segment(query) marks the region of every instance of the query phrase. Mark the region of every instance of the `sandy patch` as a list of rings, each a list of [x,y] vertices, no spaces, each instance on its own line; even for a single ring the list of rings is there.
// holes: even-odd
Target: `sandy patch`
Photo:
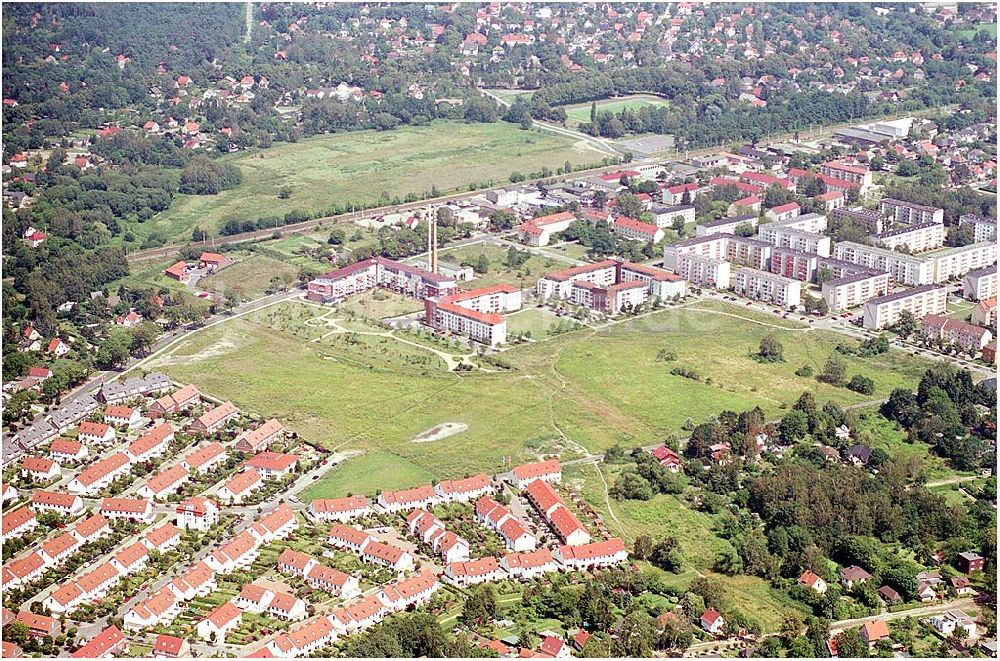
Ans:
[[[468,430],[468,425],[464,423],[447,422],[436,426],[414,437],[411,442],[417,443],[421,443],[437,441]]]

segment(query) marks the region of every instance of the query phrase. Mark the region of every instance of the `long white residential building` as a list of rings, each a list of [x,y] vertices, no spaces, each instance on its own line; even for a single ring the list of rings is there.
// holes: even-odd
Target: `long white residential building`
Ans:
[[[941,283],[951,279],[959,277],[970,271],[984,268],[996,264],[997,260],[997,244],[993,241],[987,241],[949,249],[931,255],[935,283]]]
[[[679,257],[686,254],[692,254],[713,259],[727,261],[752,268],[767,269],[771,258],[772,245],[755,238],[726,234],[715,234],[702,237],[692,237],[664,247],[664,267],[676,271]]]
[[[784,226],[778,223],[770,223],[760,226],[758,232],[758,239],[778,247],[789,248],[803,252],[812,253],[824,257],[831,256],[831,238],[825,235],[812,232]]]
[[[945,227],[942,223],[930,222],[922,222],[893,229],[873,236],[874,240],[884,248],[895,250],[905,248],[912,253],[918,253],[936,249],[944,246],[945,236]]]
[[[864,327],[874,330],[881,330],[898,322],[903,312],[908,310],[915,318],[920,319],[929,314],[942,314],[946,313],[948,292],[947,288],[930,285],[923,285],[870,300],[864,304],[863,321]]]
[[[903,224],[930,222],[944,223],[944,209],[928,206],[890,198],[883,198],[880,202],[880,209],[883,214],[894,219],[896,223]]]
[[[734,292],[742,296],[784,307],[798,306],[801,301],[801,282],[781,275],[759,270],[742,267],[733,272],[732,281]]]
[[[824,282],[822,286],[822,297],[826,302],[830,311],[835,312],[852,308],[867,302],[871,299],[887,295],[891,292],[891,279],[888,273],[871,274],[865,273],[859,273]]]
[[[679,257],[675,272],[687,282],[715,288],[724,289],[729,287],[731,270],[730,262],[696,254],[684,254]]]
[[[722,218],[698,224],[696,227],[696,235],[700,237],[718,234],[735,234],[738,227],[745,225],[755,228],[758,226],[759,217],[755,214],[742,215]]]
[[[913,256],[898,252],[847,241],[835,243],[833,256],[837,259],[861,265],[882,272],[888,272],[896,283],[916,286],[934,284],[934,265],[929,257]]]

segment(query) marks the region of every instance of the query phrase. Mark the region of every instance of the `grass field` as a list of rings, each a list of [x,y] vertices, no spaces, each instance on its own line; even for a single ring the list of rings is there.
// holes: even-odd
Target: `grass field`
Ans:
[[[439,255],[441,260],[457,263],[467,262],[475,264],[481,255],[485,255],[488,261],[488,271],[483,274],[477,273],[472,281],[460,283],[461,287],[467,289],[489,286],[504,283],[524,288],[532,286],[539,276],[545,273],[569,267],[571,264],[560,260],[533,254],[518,269],[511,269],[506,262],[509,249],[503,248],[495,244],[483,242],[441,251]]]
[[[382,319],[420,311],[424,309],[422,302],[407,296],[383,290],[376,289],[349,298],[338,307],[345,312],[352,312],[364,318],[377,319]]]
[[[561,319],[555,314],[545,309],[531,308],[526,308],[518,312],[507,315],[507,329],[508,337],[513,335],[530,331],[532,339],[537,341],[549,337],[551,325]]]
[[[486,91],[498,97],[507,101],[512,102],[521,96],[527,100],[533,96],[534,90],[490,89],[484,91]]]
[[[616,113],[626,109],[637,110],[646,107],[668,106],[670,101],[651,95],[632,95],[624,97],[608,99],[597,101],[597,112],[612,112]],[[591,102],[564,106],[567,114],[567,125],[571,127],[584,123],[590,123]]]
[[[295,282],[298,270],[295,266],[262,254],[242,253],[236,257],[239,261],[212,275],[199,280],[198,287],[224,294],[231,290],[236,292],[243,301],[259,298],[266,294],[272,279],[277,278],[287,286]]]
[[[548,132],[525,131],[510,123],[474,124],[441,121],[425,127],[403,127],[390,132],[367,131],[317,136],[269,148],[221,158],[242,168],[243,181],[238,187],[213,196],[177,195],[170,209],[135,227],[135,232],[145,237],[154,231],[171,240],[187,240],[195,226],[216,233],[227,220],[279,216],[294,210],[321,211],[336,205],[377,202],[384,193],[391,197],[425,193],[436,187],[441,192],[467,188],[470,183],[507,181],[512,171],[535,172],[546,166],[555,169],[568,161],[575,165],[598,163],[602,156],[584,143]],[[290,198],[278,199],[278,193],[283,187],[291,190]]]
[[[601,330],[586,329],[518,347],[503,353],[513,370],[497,373],[454,373],[406,361],[383,348],[366,360],[356,347],[348,349],[329,342],[312,342],[327,330],[301,324],[323,311],[301,305],[267,309],[250,319],[236,319],[200,332],[151,364],[218,397],[228,398],[255,414],[279,417],[289,428],[328,447],[390,451],[444,480],[479,471],[499,472],[507,455],[519,462],[557,451],[567,460],[585,450],[596,453],[618,442],[628,445],[648,444],[668,432],[679,432],[688,416],[699,422],[727,408],[740,411],[760,403],[769,417],[776,417],[806,389],[814,391],[820,403],[830,399],[846,404],[872,399],[793,374],[803,362],[819,368],[842,336],[814,331],[776,330],[759,324],[774,321],[722,303],[698,303],[696,308],[670,309]],[[894,352],[878,359],[849,359],[849,374],[860,372],[871,376],[878,384],[877,398],[899,384],[915,384],[925,362]],[[776,332],[784,344],[788,362],[761,366],[747,355],[766,332]],[[440,442],[412,443],[411,438],[444,421],[467,423],[468,430]],[[702,382],[669,374],[673,364],[693,367],[702,374]],[[656,363],[656,354],[666,346],[678,353],[677,363]],[[718,313],[748,315],[749,320]],[[297,321],[297,308],[307,308]]]
[[[433,474],[401,457],[388,452],[376,451],[348,459],[329,471],[300,494],[299,498],[304,502],[317,498],[333,498],[362,493],[373,494],[379,491],[407,488],[427,483],[432,479]]]

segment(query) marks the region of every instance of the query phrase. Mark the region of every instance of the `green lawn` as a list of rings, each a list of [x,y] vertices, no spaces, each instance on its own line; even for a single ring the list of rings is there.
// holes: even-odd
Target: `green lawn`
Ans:
[[[492,243],[482,242],[456,248],[442,250],[438,256],[442,260],[459,264],[465,262],[476,265],[480,255],[485,255],[488,262],[488,269],[486,273],[476,273],[472,281],[460,283],[461,287],[467,289],[483,287],[499,284],[509,284],[520,287],[533,287],[538,278],[545,273],[570,267],[573,264],[552,258],[533,254],[517,269],[511,269],[507,264],[508,249]]]
[[[352,312],[364,318],[375,319],[380,319],[398,316],[419,311],[424,309],[422,302],[407,296],[383,290],[376,289],[347,298],[337,309],[347,312]]]
[[[649,444],[668,432],[679,432],[688,416],[699,422],[725,409],[744,410],[759,403],[770,417],[778,417],[805,389],[814,391],[820,403],[830,399],[847,404],[872,398],[793,375],[803,362],[820,368],[841,336],[817,331],[776,330],[758,324],[776,321],[721,303],[701,303],[695,308],[669,309],[599,330],[585,329],[517,347],[502,354],[513,369],[503,372],[455,373],[400,359],[388,344],[368,354],[327,342],[311,342],[327,330],[301,325],[325,310],[299,304],[269,308],[248,319],[235,319],[199,332],[150,364],[217,397],[228,398],[255,414],[278,417],[291,429],[326,446],[392,452],[443,480],[478,471],[499,472],[508,456],[517,462],[556,452],[569,459],[579,454],[579,446],[596,453],[618,442],[629,445]],[[877,382],[876,396],[886,396],[895,385],[914,385],[927,362],[895,352],[877,359],[850,359],[848,373],[864,372]],[[783,343],[788,362],[761,366],[747,355],[767,332],[775,332]],[[412,443],[414,436],[444,422],[465,423],[469,429],[441,442]],[[700,382],[669,374],[673,364],[691,367],[703,374]],[[679,354],[676,363],[656,363],[656,355],[665,346]],[[748,315],[749,320],[718,313]]]
[[[517,312],[507,315],[507,333],[509,338],[513,335],[530,331],[532,339],[537,341],[549,337],[551,325],[561,319],[549,310],[529,307]]]
[[[295,282],[298,269],[294,266],[266,255],[242,252],[236,257],[239,261],[210,276],[199,280],[199,287],[224,294],[230,290],[235,291],[242,301],[253,300],[266,294],[273,279],[277,279],[287,287]]]
[[[611,112],[616,113],[626,109],[637,110],[646,107],[655,107],[668,106],[670,101],[651,95],[632,95],[615,99],[607,99],[597,102],[597,112]],[[568,120],[567,124],[572,127],[581,123],[590,123],[591,102],[564,106]]]
[[[433,478],[433,474],[400,456],[388,452],[374,451],[357,457],[353,457],[334,467],[300,494],[299,498],[304,502],[317,498],[335,498],[357,493],[372,494],[381,491],[407,488],[427,483]]]
[[[170,209],[135,227],[135,232],[145,237],[154,231],[171,240],[188,240],[195,225],[214,233],[228,220],[280,216],[294,210],[325,211],[336,205],[378,202],[383,194],[391,197],[425,193],[436,187],[441,193],[467,188],[471,183],[506,182],[513,170],[527,174],[545,167],[560,168],[567,160],[575,165],[598,163],[603,156],[583,142],[548,132],[526,131],[511,123],[473,124],[439,121],[424,127],[404,127],[388,132],[364,131],[310,137],[295,143],[286,143],[264,150],[255,150],[221,158],[242,168],[243,181],[238,187],[212,196],[177,195]],[[277,198],[282,187],[292,190],[288,199]]]
[[[533,96],[534,90],[502,89],[489,89],[484,91],[486,91],[504,100],[512,102],[516,99],[522,97],[526,100],[528,100]]]

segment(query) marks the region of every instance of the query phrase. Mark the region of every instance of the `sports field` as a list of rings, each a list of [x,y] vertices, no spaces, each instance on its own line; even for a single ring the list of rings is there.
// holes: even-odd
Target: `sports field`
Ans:
[[[575,165],[598,163],[603,156],[583,142],[549,132],[525,131],[510,123],[473,124],[439,121],[424,127],[404,127],[388,132],[366,131],[317,136],[265,149],[221,158],[240,167],[244,180],[237,188],[212,196],[177,195],[170,209],[135,227],[135,232],[144,236],[154,231],[171,240],[188,240],[195,225],[214,234],[230,219],[243,220],[282,215],[293,210],[314,212],[355,203],[375,203],[385,193],[391,198],[428,192],[435,186],[440,193],[465,189],[472,183],[506,182],[513,170],[528,174],[546,166],[555,169],[568,161]],[[286,200],[278,197],[279,191],[286,188],[292,193]]]
[[[441,479],[458,477],[473,471],[500,471],[506,456],[521,461],[558,451],[566,459],[602,450],[614,444],[645,445],[681,429],[687,417],[699,422],[725,409],[744,410],[760,403],[769,417],[776,417],[806,389],[814,391],[819,402],[832,399],[846,405],[886,396],[894,386],[915,383],[926,362],[894,352],[878,359],[848,359],[848,374],[863,373],[877,381],[876,394],[864,396],[793,374],[805,362],[819,368],[843,336],[813,330],[803,331],[726,304],[703,302],[687,308],[672,308],[600,329],[585,329],[517,347],[502,354],[513,369],[501,372],[448,372],[438,360],[415,360],[421,349],[410,344],[393,349],[394,337],[367,335],[364,344],[346,344],[341,335],[314,342],[329,330],[316,326],[316,309],[299,304],[277,315],[264,310],[252,319],[236,319],[201,331],[151,364],[218,397],[228,398],[258,415],[277,416],[289,428],[330,448],[390,451]],[[774,332],[783,343],[788,362],[760,366],[749,355],[764,334]],[[413,437],[444,422],[465,423],[469,429],[441,441],[414,444]],[[700,381],[669,373],[675,365],[698,370]],[[655,361],[662,347],[676,352],[676,362]],[[296,316],[295,308],[310,308],[309,314]]]
[[[628,96],[597,101],[597,112],[619,112],[626,109],[637,110],[646,107],[668,106],[670,101],[653,95],[632,95]],[[576,104],[564,106],[567,114],[567,126],[573,127],[581,123],[590,123],[591,102]]]

